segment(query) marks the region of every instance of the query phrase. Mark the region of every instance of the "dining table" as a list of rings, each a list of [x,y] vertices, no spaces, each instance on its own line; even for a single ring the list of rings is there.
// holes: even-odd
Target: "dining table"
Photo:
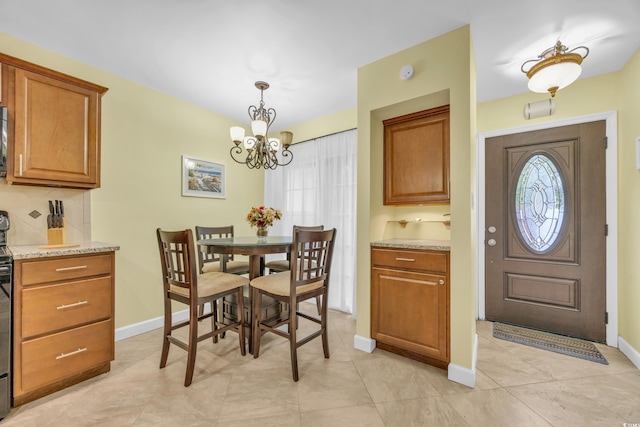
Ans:
[[[233,236],[235,237],[224,238],[202,239],[197,241],[198,245],[210,253],[223,254],[244,255],[249,257],[249,279],[251,280],[263,274],[264,270],[264,255],[271,254],[286,253],[290,252],[292,244],[292,236]]]
[[[201,239],[196,242],[201,249],[210,253],[221,254],[245,255],[249,257],[249,279],[251,280],[264,274],[264,256],[268,254],[289,253],[292,247],[292,236],[235,236],[234,237],[224,238]],[[262,318],[278,317],[289,307],[281,307],[280,303],[267,297],[263,297]],[[253,353],[253,349],[251,336],[252,306],[251,294],[250,291],[244,302],[246,314],[245,324],[249,329],[247,333],[249,344],[249,352]],[[237,317],[237,307],[235,301],[225,298],[221,315],[224,323],[226,317],[233,322]]]

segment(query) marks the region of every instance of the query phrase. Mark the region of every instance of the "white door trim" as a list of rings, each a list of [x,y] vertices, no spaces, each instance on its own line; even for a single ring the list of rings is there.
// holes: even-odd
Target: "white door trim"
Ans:
[[[492,137],[584,123],[602,120],[606,120],[606,134],[608,138],[608,148],[606,152],[606,212],[608,227],[608,237],[606,243],[606,251],[607,255],[606,264],[606,309],[608,313],[608,323],[606,329],[606,339],[607,345],[618,348],[618,273],[617,266],[618,258],[617,191],[618,187],[617,178],[618,173],[617,156],[617,111],[605,112],[531,125],[480,133],[478,137],[477,167],[478,175],[478,225],[477,252],[478,256],[477,265],[477,319],[485,320],[485,261],[484,232],[486,227],[485,220],[485,140]]]

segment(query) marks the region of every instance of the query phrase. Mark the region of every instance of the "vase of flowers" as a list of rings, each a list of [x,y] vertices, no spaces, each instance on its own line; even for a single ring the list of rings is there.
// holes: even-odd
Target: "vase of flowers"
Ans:
[[[275,220],[280,220],[282,216],[282,212],[280,210],[269,207],[259,206],[260,207],[252,207],[247,216],[247,221],[250,223],[251,227],[257,227],[257,237],[266,237],[268,234],[268,227],[272,226]]]

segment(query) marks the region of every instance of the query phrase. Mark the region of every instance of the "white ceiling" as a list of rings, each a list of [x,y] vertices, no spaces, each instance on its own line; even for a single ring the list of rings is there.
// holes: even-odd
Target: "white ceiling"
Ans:
[[[259,92],[253,83],[265,79],[272,87],[264,93],[266,106],[277,109],[278,117],[273,129],[282,129],[356,106],[357,68],[467,24],[471,25],[477,72],[477,101],[482,102],[527,91],[527,78],[519,69],[524,60],[533,58],[560,39],[569,49],[585,44],[591,52],[583,64],[582,78],[619,70],[640,46],[640,0],[401,0],[272,0],[268,1],[242,0],[0,0],[0,31],[15,37],[182,99],[242,122],[248,122],[247,107],[259,102]],[[439,58],[427,58],[425,63],[434,62]]]

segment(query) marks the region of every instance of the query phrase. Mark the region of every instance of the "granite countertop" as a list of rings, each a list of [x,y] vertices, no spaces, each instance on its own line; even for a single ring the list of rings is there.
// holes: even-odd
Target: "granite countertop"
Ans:
[[[76,246],[42,248],[47,245],[29,245],[9,246],[9,249],[13,255],[13,260],[61,256],[85,254],[92,253],[109,252],[119,250],[119,246],[107,243],[94,241],[80,243]]]
[[[395,238],[379,241],[375,241],[370,244],[373,247],[387,248],[404,249],[416,249],[429,250],[450,251],[450,240],[439,240],[417,239],[403,239]]]

